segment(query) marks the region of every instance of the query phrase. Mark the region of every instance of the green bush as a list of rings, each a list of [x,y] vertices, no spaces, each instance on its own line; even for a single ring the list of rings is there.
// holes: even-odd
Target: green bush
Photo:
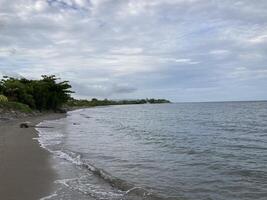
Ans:
[[[59,81],[59,78],[53,75],[49,76],[43,75],[40,80],[31,80],[24,78],[20,78],[4,77],[0,82],[0,93],[6,96],[8,100],[14,102],[19,102],[28,105],[32,109],[37,109],[41,111],[44,110],[57,110],[65,103],[69,100],[71,91],[69,90],[71,86],[68,81]]]
[[[2,95],[0,95],[0,102],[8,102],[8,100],[6,96]]]
[[[30,107],[28,105],[17,102],[9,102],[5,101],[7,102],[0,102],[0,108],[2,108],[8,110],[13,110],[22,112],[27,113],[31,113],[32,111]]]

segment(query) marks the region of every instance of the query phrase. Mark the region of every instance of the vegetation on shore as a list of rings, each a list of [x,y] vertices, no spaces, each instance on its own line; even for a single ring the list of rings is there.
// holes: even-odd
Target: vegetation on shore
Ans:
[[[31,80],[24,78],[17,78],[9,77],[5,76],[0,82],[0,108],[13,109],[18,110],[24,112],[31,112],[31,110],[37,110],[41,111],[46,110],[51,110],[56,111],[61,110],[62,107],[90,107],[94,106],[117,105],[129,104],[164,103],[170,103],[170,101],[163,99],[148,99],[126,100],[107,100],[109,99],[99,100],[95,98],[91,100],[79,100],[72,98],[70,94],[74,92],[70,91],[71,86],[68,81],[60,81],[60,79],[53,75],[49,76],[43,75],[40,80]]]
[[[94,98],[91,100],[79,100],[71,98],[66,104],[68,106],[73,107],[77,106],[78,107],[89,107],[98,106],[115,105],[119,105],[138,104],[144,104],[151,103],[149,104],[162,103],[170,103],[170,101],[163,99],[144,99],[126,100],[110,100],[106,99],[102,100],[97,100],[99,99]]]
[[[29,106],[30,109],[42,111],[43,110],[53,110],[55,111],[61,107],[65,103],[70,99],[70,93],[73,92],[69,90],[71,86],[68,81],[64,81],[60,82],[58,78],[53,75],[49,76],[43,75],[40,80],[31,80],[24,78],[20,78],[4,77],[0,82],[0,94],[4,95],[8,100],[8,102],[17,102]],[[4,99],[4,97],[1,98]]]
[[[29,106],[22,103],[16,102],[0,102],[0,109],[2,110],[9,111],[14,110],[25,113],[32,113],[32,109]]]

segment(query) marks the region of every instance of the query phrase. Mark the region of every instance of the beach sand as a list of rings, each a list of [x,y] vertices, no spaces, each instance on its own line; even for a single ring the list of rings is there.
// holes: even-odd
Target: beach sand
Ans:
[[[19,124],[24,121],[29,121],[35,124],[47,119],[56,119],[66,116],[63,114],[43,114],[45,115],[34,117],[26,117],[22,119],[10,121],[0,122],[0,200],[36,200],[48,195],[53,191],[53,183],[57,176],[52,168],[50,153],[44,149],[41,148],[37,140],[32,139],[37,137],[37,131],[33,128],[20,128]]]

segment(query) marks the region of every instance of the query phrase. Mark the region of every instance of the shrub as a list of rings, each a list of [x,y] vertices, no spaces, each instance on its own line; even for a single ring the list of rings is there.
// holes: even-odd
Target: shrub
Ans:
[[[7,97],[9,101],[15,102],[19,102],[28,105],[32,109],[37,109],[41,111],[44,110],[57,110],[65,103],[69,100],[71,91],[69,90],[71,86],[68,81],[64,81],[60,82],[58,78],[53,75],[49,76],[43,75],[41,80],[29,80],[25,78],[20,78],[4,77],[0,82],[0,90],[1,94],[3,94]]]
[[[17,102],[0,102],[0,108],[2,108],[8,110],[14,110],[26,113],[31,113],[32,111],[30,107],[28,105]]]
[[[0,95],[0,102],[7,102],[8,100],[8,98],[6,96],[2,95]]]

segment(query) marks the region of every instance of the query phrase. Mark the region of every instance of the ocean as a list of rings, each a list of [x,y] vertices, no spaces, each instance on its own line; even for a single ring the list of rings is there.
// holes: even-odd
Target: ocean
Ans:
[[[38,129],[39,135],[39,141],[42,147],[51,152],[54,156],[52,164],[58,175],[57,188],[55,192],[49,196],[42,198],[55,200],[64,199],[105,199],[110,200],[129,199],[210,200],[267,200],[267,102],[215,102],[213,103],[183,103],[161,104],[127,105],[98,107],[76,110],[68,113],[66,118],[50,121],[45,121],[40,124],[54,128]]]

